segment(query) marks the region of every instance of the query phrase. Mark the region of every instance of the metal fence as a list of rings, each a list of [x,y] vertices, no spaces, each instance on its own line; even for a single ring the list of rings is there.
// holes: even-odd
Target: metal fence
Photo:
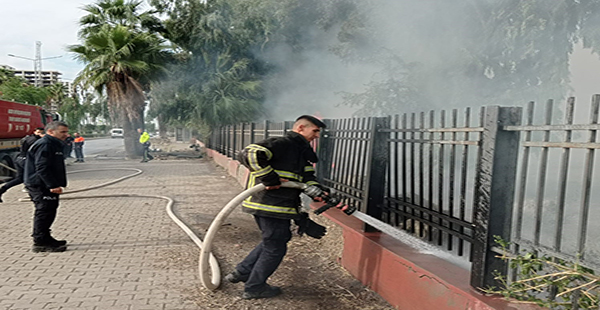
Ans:
[[[473,242],[473,228],[472,217],[477,185],[477,165],[481,157],[481,150],[480,146],[482,138],[484,109],[472,121],[471,109],[467,108],[461,118],[455,108],[448,116],[445,111],[393,116],[390,129],[384,130],[392,135],[388,139],[391,159],[388,165],[388,188],[385,196],[384,219],[407,231],[453,252],[459,257],[470,253],[470,246]]]
[[[523,139],[520,145],[520,163],[517,185],[518,191],[515,203],[515,217],[511,240],[516,246],[515,250],[523,249],[534,250],[549,256],[570,261],[577,261],[582,265],[595,270],[600,270],[600,242],[592,238],[600,233],[598,184],[593,182],[593,177],[596,149],[600,148],[597,138],[600,95],[594,95],[587,124],[573,124],[575,99],[569,98],[564,108],[558,110],[563,112],[563,119],[557,122],[552,112],[556,110],[552,100],[548,101],[545,107],[541,124],[534,124],[534,103],[528,104],[524,126],[505,126],[503,130],[523,133]]]
[[[596,142],[599,96],[594,96],[589,123],[573,125],[574,98],[568,100],[563,124],[552,125],[552,102],[547,103],[543,124],[533,125],[533,102],[528,105],[523,126],[522,107],[485,107],[474,113],[471,109],[409,114],[375,118],[326,119],[327,128],[315,146],[320,160],[316,168],[320,182],[334,189],[344,197],[346,203],[356,206],[359,210],[410,233],[472,262],[471,269],[471,285],[477,288],[495,284],[493,270],[507,274],[508,268],[505,262],[496,258],[494,236],[500,236],[516,245],[516,250],[525,249],[543,252],[555,257],[573,261],[577,259],[583,265],[598,271],[599,249],[589,246],[593,241],[588,237],[600,231],[600,227],[588,225],[595,209],[592,203],[597,185],[593,183],[594,152],[600,144]],[[292,128],[293,122],[264,122],[223,127],[213,132],[208,143],[209,147],[234,159],[245,145],[270,137],[282,136]],[[576,184],[580,201],[574,202],[571,184],[576,176],[582,179]],[[585,159],[578,162],[570,151],[574,148],[583,150]],[[550,149],[560,150],[560,163],[555,165]],[[583,137],[575,131],[587,133],[586,141],[574,141],[574,137]],[[564,237],[574,229],[576,237]],[[534,172],[531,164],[534,160],[538,165]],[[558,186],[549,191],[549,183]],[[366,224],[365,231],[374,230]]]
[[[238,154],[246,145],[272,137],[279,137],[284,136],[286,132],[292,130],[293,122],[288,121],[278,122],[265,121],[260,123],[245,123],[234,125],[223,126],[214,130],[208,140],[208,147],[212,148],[220,153],[232,158],[237,158]]]

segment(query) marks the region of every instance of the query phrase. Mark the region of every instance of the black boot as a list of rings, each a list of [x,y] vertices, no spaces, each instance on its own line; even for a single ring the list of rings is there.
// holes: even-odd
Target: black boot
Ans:
[[[282,292],[281,288],[275,286],[271,286],[267,284],[266,285],[263,290],[256,292],[247,292],[245,291],[242,296],[243,299],[254,299],[269,298],[277,296],[281,294]]]
[[[38,238],[34,239],[34,244],[31,250],[36,253],[39,252],[62,252],[66,251],[66,240],[57,240],[49,235],[42,238]]]
[[[249,276],[249,274],[243,275],[236,270],[233,271],[225,276],[225,280],[231,283],[245,282],[248,280]]]
[[[67,244],[67,241],[65,240],[57,240],[51,236],[49,238],[48,236],[48,241],[51,245],[52,244],[60,246],[63,246]]]
[[[32,252],[36,253],[43,252],[62,252],[66,251],[67,247],[63,245],[64,246],[47,246],[33,245],[32,248]]]

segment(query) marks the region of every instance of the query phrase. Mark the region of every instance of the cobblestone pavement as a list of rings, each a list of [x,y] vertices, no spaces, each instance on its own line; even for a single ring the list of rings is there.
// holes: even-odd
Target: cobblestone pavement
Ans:
[[[198,286],[197,270],[183,270],[165,258],[169,252],[188,251],[196,246],[170,218],[165,211],[166,201],[149,198],[103,198],[68,200],[61,201],[57,219],[53,226],[53,234],[56,238],[69,240],[68,250],[63,253],[31,253],[32,203],[16,201],[26,195],[18,185],[2,196],[5,202],[0,205],[0,234],[0,309],[202,309],[181,293],[180,286]],[[169,196],[175,199],[178,210],[185,217],[186,209],[193,208],[200,192],[204,192],[204,203],[212,203],[216,196],[224,196],[214,204],[226,202],[241,189],[209,160],[163,160],[146,163],[121,160],[90,160],[83,164],[73,164],[68,167],[69,171],[85,169],[103,169],[104,171],[74,173],[69,175],[69,189],[83,188],[115,179],[133,173],[109,168],[143,168],[144,174],[107,187],[71,195],[78,196],[118,193],[131,193]],[[191,218],[196,224],[213,217],[207,215],[206,219]],[[220,188],[218,195],[212,189]]]

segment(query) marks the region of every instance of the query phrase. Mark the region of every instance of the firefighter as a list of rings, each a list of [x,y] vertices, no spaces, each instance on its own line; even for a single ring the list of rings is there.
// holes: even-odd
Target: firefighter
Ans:
[[[242,298],[246,299],[267,298],[279,295],[283,291],[278,287],[269,285],[266,281],[279,266],[287,251],[287,244],[292,236],[290,229],[292,219],[299,227],[299,233],[303,232],[314,238],[320,238],[325,235],[326,231],[324,227],[313,222],[308,218],[308,214],[299,211],[301,190],[289,188],[280,188],[281,182],[290,181],[303,182],[309,185],[319,185],[314,174],[313,164],[317,162],[317,157],[309,143],[319,137],[321,128],[325,127],[324,123],[311,115],[303,115],[298,118],[294,124],[292,131],[283,137],[270,138],[245,147],[239,157],[240,162],[250,170],[250,174],[247,186],[251,187],[260,182],[266,186],[266,190],[248,198],[242,203],[243,211],[253,215],[262,235],[262,241],[249,253],[245,259],[236,266],[234,271],[226,276],[226,280],[232,283],[245,282]]]

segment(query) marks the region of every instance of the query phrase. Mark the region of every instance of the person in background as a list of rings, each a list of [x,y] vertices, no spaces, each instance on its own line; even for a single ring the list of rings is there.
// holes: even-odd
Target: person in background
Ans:
[[[21,139],[20,144],[21,145],[19,154],[17,156],[15,162],[15,166],[17,170],[16,176],[11,180],[5,183],[0,189],[0,202],[2,202],[1,196],[9,189],[19,184],[23,183],[24,168],[27,152],[31,146],[39,139],[44,136],[44,128],[38,126],[32,134],[25,137]]]
[[[55,240],[51,234],[51,227],[56,217],[59,204],[59,195],[67,185],[67,181],[64,157],[63,158],[64,142],[68,133],[68,124],[58,121],[53,121],[46,125],[46,135],[34,143],[28,150],[25,163],[24,182],[35,208],[33,220],[33,243],[32,252],[62,252],[66,250],[66,240]]]
[[[243,211],[252,214],[261,232],[262,240],[231,273],[226,276],[225,280],[232,283],[245,282],[244,291],[242,295],[243,299],[269,298],[282,294],[280,287],[268,285],[267,280],[275,271],[282,261],[287,251],[287,244],[292,236],[290,229],[292,219],[298,226],[298,233],[304,233],[311,237],[319,239],[325,235],[326,228],[310,220],[308,214],[300,211],[300,198],[301,190],[281,187],[282,182],[288,181],[303,182],[309,185],[322,186],[316,181],[313,164],[317,162],[317,156],[311,147],[310,142],[319,137],[321,129],[325,127],[324,123],[311,115],[301,115],[295,122],[292,131],[287,133],[285,137],[273,137],[247,146],[240,152],[239,159],[242,164],[250,170],[250,174],[247,185],[248,189],[259,183],[266,185],[266,190],[253,195],[242,202]]]
[[[73,141],[75,153],[76,155],[76,161],[74,162],[84,162],[83,147],[85,139],[77,133],[74,133],[74,137],[75,137]]]
[[[72,158],[71,154],[73,149],[73,143],[74,139],[69,133],[68,135],[64,142],[65,143],[64,158]]]
[[[143,163],[153,159],[153,156],[149,154],[149,148],[151,144],[149,140],[150,138],[149,134],[145,131],[144,131],[140,128],[136,129],[140,135],[139,141],[143,146],[143,157],[141,162]]]

